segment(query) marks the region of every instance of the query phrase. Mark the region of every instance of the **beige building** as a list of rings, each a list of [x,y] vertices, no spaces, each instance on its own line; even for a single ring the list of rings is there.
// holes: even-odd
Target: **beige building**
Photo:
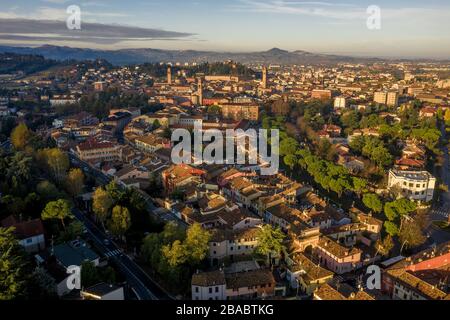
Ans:
[[[91,139],[79,144],[76,148],[76,152],[79,158],[84,161],[93,163],[97,162],[110,161],[117,161],[121,159],[121,146],[117,144],[110,142],[101,142]]]
[[[398,106],[398,102],[399,96],[398,92],[393,91],[385,92],[381,91],[379,92],[375,92],[374,97],[374,101],[375,103],[384,104],[390,106]]]
[[[222,116],[226,119],[241,120],[246,119],[244,120],[258,121],[259,117],[259,107],[257,104],[247,103],[239,104],[235,104],[229,103],[231,104],[221,104],[221,110]]]

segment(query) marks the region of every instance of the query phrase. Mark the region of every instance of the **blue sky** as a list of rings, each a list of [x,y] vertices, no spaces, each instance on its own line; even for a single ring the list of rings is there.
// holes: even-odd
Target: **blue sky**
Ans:
[[[172,49],[181,49],[243,51],[258,51],[277,47],[288,50],[304,50],[315,52],[377,56],[450,58],[450,2],[446,0],[390,0],[316,0],[126,0],[13,0],[0,0],[0,20],[11,19],[28,19],[35,24],[35,30],[39,30],[41,20],[55,20],[64,21],[67,17],[66,9],[68,5],[78,4],[82,11],[82,28],[89,29],[91,22],[124,27],[151,28],[153,33],[138,38],[132,36],[132,30],[128,30],[118,41],[101,41],[97,44],[92,41],[74,40],[67,34],[59,40],[42,37],[34,41],[31,36],[24,39],[25,29],[14,30],[14,23],[10,20],[7,36],[0,28],[0,44],[37,45],[47,43],[83,47],[90,47],[107,49],[141,47]],[[369,5],[378,5],[381,10],[381,30],[369,30],[366,26],[367,15],[366,10]],[[157,30],[172,31],[176,34],[156,33]],[[43,28],[48,37],[48,29]]]

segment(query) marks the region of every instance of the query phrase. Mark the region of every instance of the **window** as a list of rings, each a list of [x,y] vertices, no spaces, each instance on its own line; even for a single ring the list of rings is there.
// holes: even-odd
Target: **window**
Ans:
[[[212,292],[212,288],[209,288],[209,292],[211,295]]]
[[[195,292],[198,293],[199,291],[199,287],[195,287]]]
[[[215,292],[218,293],[219,291],[219,287],[215,287]]]

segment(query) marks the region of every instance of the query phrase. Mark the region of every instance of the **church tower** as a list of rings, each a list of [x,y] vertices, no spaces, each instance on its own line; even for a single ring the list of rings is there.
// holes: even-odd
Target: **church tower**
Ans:
[[[170,65],[167,69],[167,82],[170,86],[172,83],[172,71]]]
[[[263,66],[262,73],[262,78],[261,85],[263,89],[266,89],[267,87],[267,67],[265,66]]]
[[[200,76],[198,79],[198,93],[197,91],[198,97],[198,101],[199,105],[202,105],[203,103],[203,86],[202,79]]]

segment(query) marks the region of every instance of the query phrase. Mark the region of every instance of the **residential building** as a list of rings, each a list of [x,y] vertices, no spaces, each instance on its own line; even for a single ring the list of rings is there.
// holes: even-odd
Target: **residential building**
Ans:
[[[45,249],[45,241],[44,228],[41,219],[36,219],[24,221],[12,215],[11,215],[1,221],[0,225],[5,228],[13,227],[15,229],[14,232],[18,240],[20,245],[23,246],[26,252],[33,253],[38,252]]]
[[[436,178],[432,176],[429,172],[425,171],[405,171],[394,169],[389,170],[388,188],[399,192],[405,197],[411,200],[423,202],[430,202],[433,198],[435,185],[436,183]]]
[[[81,160],[92,163],[97,163],[107,161],[117,161],[121,159],[121,146],[117,144],[107,141],[98,141],[95,139],[89,139],[86,141],[81,143],[76,146],[76,153]]]
[[[323,236],[320,240],[317,246],[317,250],[316,251],[319,257],[319,264],[338,274],[341,274],[353,271],[362,266],[361,261],[362,251],[356,247],[348,248],[338,243],[330,238]]]

